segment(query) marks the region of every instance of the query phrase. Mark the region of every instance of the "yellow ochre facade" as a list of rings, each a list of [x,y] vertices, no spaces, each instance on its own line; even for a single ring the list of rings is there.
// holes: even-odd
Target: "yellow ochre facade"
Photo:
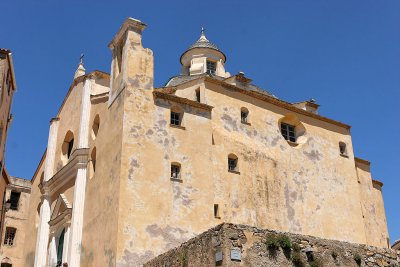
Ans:
[[[69,91],[56,116],[51,120],[47,149],[32,180],[30,207],[26,229],[31,235],[25,244],[25,266],[51,266],[66,262],[70,267],[85,266],[140,266],[154,257],[223,222],[235,223],[381,247],[388,247],[388,234],[382,195],[382,183],[371,178],[369,162],[354,157],[349,125],[318,115],[318,104],[313,100],[296,103],[286,102],[257,87],[242,73],[232,75],[225,71],[226,56],[218,47],[206,39],[203,30],[199,40],[184,52],[180,60],[182,65],[181,75],[173,77],[161,88],[154,88],[154,63],[152,50],[142,47],[142,33],[146,25],[140,21],[128,17],[109,45],[112,55],[110,75],[97,70],[87,75],[81,61]]]

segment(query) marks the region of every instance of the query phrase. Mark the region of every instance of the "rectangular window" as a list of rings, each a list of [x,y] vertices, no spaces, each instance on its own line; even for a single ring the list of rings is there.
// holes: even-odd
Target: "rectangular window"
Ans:
[[[282,135],[285,139],[290,141],[292,142],[296,142],[295,133],[295,126],[290,125],[285,123],[281,123],[281,131]]]
[[[347,153],[346,144],[342,142],[339,143],[340,154],[343,155],[347,155]]]
[[[7,226],[6,230],[4,242],[5,245],[9,245],[10,246],[14,245],[14,241],[16,233],[16,228],[8,227]]]
[[[248,113],[243,111],[241,111],[241,122],[247,123],[247,117]]]
[[[200,90],[198,90],[200,89],[196,90],[196,100],[197,102],[201,102],[200,99]]]
[[[10,205],[11,203],[10,208],[12,210],[18,210],[18,208],[20,196],[21,193],[19,192],[12,191],[10,197]]]
[[[179,126],[180,124],[180,113],[175,112],[171,112],[171,122],[170,120],[171,125],[175,125]]]
[[[231,171],[235,171],[237,166],[237,159],[232,158],[228,158],[228,170]]]
[[[207,73],[210,74],[215,75],[216,71],[216,62],[208,61],[207,62]]]
[[[219,213],[219,205],[218,204],[214,204],[214,217],[216,218],[220,218]]]
[[[180,179],[180,166],[176,165],[171,165],[171,178],[174,179]]]

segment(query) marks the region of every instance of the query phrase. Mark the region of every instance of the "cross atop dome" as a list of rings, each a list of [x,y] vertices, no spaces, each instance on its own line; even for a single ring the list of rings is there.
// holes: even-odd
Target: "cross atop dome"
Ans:
[[[83,62],[84,55],[85,54],[81,53],[79,62],[77,70],[75,72],[74,79],[81,76],[85,75],[85,70]]]

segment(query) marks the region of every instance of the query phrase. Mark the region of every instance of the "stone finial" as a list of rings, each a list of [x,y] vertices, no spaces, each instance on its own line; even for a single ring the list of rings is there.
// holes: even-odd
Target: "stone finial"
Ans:
[[[76,79],[78,77],[85,75],[85,69],[83,65],[84,65],[83,62],[84,54],[82,54],[81,53],[80,60],[77,70],[75,72],[74,79]]]

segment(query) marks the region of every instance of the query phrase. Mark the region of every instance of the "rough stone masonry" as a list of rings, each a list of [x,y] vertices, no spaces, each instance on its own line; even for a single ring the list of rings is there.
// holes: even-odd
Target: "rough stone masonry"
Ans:
[[[294,266],[299,267],[304,266],[319,267],[323,266],[327,267],[342,266],[350,267],[367,266],[382,267],[386,266],[395,267],[400,266],[400,251],[396,251],[386,248],[382,248],[314,237],[310,236],[273,231],[244,225],[228,224],[224,223],[217,226],[184,243],[180,246],[165,253],[146,263],[144,267],[152,267],[227,266]]]

